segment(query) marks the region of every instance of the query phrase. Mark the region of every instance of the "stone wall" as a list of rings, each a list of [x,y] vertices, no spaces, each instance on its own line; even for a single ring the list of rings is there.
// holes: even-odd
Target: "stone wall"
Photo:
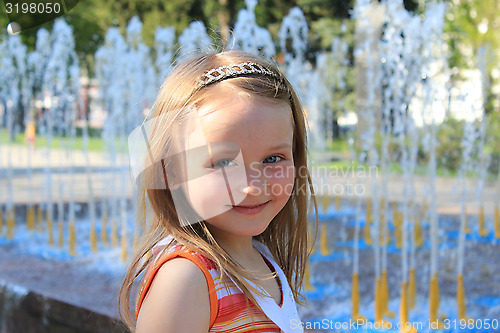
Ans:
[[[129,331],[119,319],[113,318],[76,306],[51,298],[42,295],[11,283],[7,283],[0,281],[0,333],[84,333],[88,332],[97,333],[124,333]]]

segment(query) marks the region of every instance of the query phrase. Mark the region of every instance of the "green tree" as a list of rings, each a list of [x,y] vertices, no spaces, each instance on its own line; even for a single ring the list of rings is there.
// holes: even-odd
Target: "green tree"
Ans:
[[[495,68],[498,68],[498,64],[500,60],[500,54],[498,51],[500,47],[500,2],[496,0],[450,0],[448,3],[450,8],[446,16],[446,24],[445,29],[450,52],[449,61],[449,66],[453,69],[452,74],[452,81],[461,80],[460,73],[460,69],[473,68],[478,68],[478,62],[482,57],[485,64],[485,81],[489,86],[486,92],[485,109],[487,114],[493,112],[495,108],[494,104],[495,98],[498,102],[499,96],[495,96],[491,88],[496,83],[495,78],[492,74]],[[479,54],[483,52],[484,56]]]

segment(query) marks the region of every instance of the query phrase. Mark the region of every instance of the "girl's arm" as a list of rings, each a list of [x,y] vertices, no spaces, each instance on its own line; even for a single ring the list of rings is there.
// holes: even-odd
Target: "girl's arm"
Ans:
[[[194,263],[187,259],[181,258],[176,258],[166,262],[158,271],[142,304],[137,320],[136,333],[207,333],[209,329],[210,311],[209,293],[206,279],[200,268]]]

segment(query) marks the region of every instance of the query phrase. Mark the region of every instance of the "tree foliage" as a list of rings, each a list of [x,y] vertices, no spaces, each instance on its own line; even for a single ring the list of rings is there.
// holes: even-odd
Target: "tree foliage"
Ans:
[[[448,40],[449,52],[449,64],[452,69],[453,80],[460,80],[460,69],[484,67],[483,79],[486,84],[485,110],[488,115],[495,110],[494,101],[500,97],[495,95],[491,89],[498,79],[494,77],[493,72],[498,66],[500,59],[500,54],[498,51],[500,47],[500,2],[496,0],[448,0],[449,10],[446,17],[446,31]]]

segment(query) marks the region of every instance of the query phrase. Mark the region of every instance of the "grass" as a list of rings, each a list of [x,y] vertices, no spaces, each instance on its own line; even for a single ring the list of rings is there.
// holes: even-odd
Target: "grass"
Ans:
[[[314,167],[323,167],[340,172],[352,172],[357,167],[358,163],[353,161],[345,160],[339,160],[341,161],[336,161],[321,163],[315,163],[311,165]],[[456,178],[459,176],[459,172],[456,170],[450,170],[439,166],[436,170],[436,176],[442,178]],[[417,165],[415,169],[415,176],[427,176],[428,172],[427,165]],[[389,173],[394,175],[402,175],[403,171],[400,165],[396,163],[392,163],[389,169]],[[489,182],[495,182],[499,178],[495,174],[488,173],[485,180]],[[478,178],[478,174],[473,172],[466,172],[466,178]],[[363,167],[366,173],[370,169],[368,164],[364,163]]]
[[[61,148],[65,143],[72,150],[84,150],[83,137],[76,137],[73,143],[69,138],[53,136],[50,148],[54,149]],[[103,140],[99,137],[89,137],[87,149],[90,151],[100,152],[104,151],[105,145]],[[38,135],[35,138],[35,148],[46,148],[48,144],[47,137]],[[25,137],[24,133],[18,133],[12,142],[13,145],[27,145],[27,141]],[[6,143],[8,138],[6,129],[2,128],[0,131],[0,144]]]
[[[348,139],[335,139],[331,142],[327,142],[325,145],[326,150],[337,153],[349,154],[349,144],[347,140]]]
[[[341,172],[354,171],[358,164],[358,161],[344,160],[330,161],[332,162],[315,163],[311,166],[327,168]],[[56,149],[62,147],[63,142],[69,145],[71,150],[83,150],[83,140],[82,136],[76,137],[73,146],[68,139],[54,136],[50,147]],[[349,154],[349,145],[347,139],[335,139],[334,141],[326,143],[326,150],[336,153],[347,155]],[[105,148],[105,144],[101,137],[89,137],[87,151],[103,152]],[[448,178],[454,178],[458,177],[458,170],[450,170],[442,167],[438,167],[435,174],[439,177]],[[47,138],[44,136],[37,135],[35,141],[35,148],[47,148]],[[391,163],[389,170],[390,174],[402,175],[403,171],[400,165],[396,163]],[[24,133],[17,133],[15,139],[11,144],[18,145],[27,145],[25,138]],[[415,175],[420,176],[424,176],[428,174],[427,165],[417,165],[415,171]],[[7,132],[5,128],[0,128],[0,144],[7,143]],[[497,175],[487,174],[486,181],[496,181]],[[477,174],[469,172],[465,177],[470,178],[477,177]],[[366,171],[369,164],[363,165]]]
[[[324,167],[342,172],[351,171],[357,167],[358,163],[357,161],[345,160],[333,161],[313,164],[314,167]],[[349,155],[349,145],[347,139],[337,139],[332,142],[326,143],[326,149],[331,152],[340,153],[345,155]],[[460,175],[458,170],[452,170],[438,166],[436,170],[436,176],[444,178],[456,178]],[[425,164],[416,165],[415,172],[415,176],[424,176],[428,175],[428,166]],[[389,170],[389,174],[403,175],[403,170],[398,163],[391,163]],[[488,173],[485,180],[494,182],[498,179],[497,175]],[[474,172],[466,172],[466,178],[477,178],[478,174]],[[366,171],[369,166],[365,162],[364,167]]]

